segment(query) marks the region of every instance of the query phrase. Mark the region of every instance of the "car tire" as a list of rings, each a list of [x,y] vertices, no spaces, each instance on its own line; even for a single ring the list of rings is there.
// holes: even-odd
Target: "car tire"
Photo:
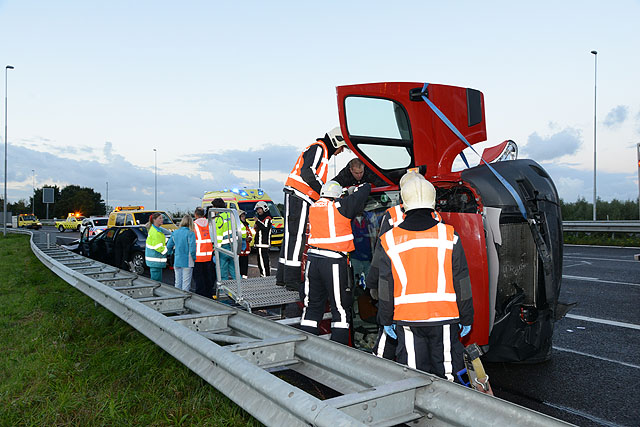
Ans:
[[[143,274],[145,270],[145,258],[144,254],[140,252],[136,252],[132,257],[131,261],[133,265],[133,272],[139,275]]]
[[[80,231],[80,226],[77,226],[76,231]]]
[[[58,228],[59,232],[63,233],[65,230],[63,226],[61,224]]]

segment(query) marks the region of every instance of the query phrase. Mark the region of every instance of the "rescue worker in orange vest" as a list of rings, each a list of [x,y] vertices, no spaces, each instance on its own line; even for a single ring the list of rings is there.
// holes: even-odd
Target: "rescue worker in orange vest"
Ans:
[[[212,260],[213,250],[213,244],[211,239],[208,221],[205,217],[205,213],[203,208],[197,207],[194,213],[195,218],[194,225],[194,229],[196,237],[196,258],[193,271],[193,277],[195,284],[195,293],[211,299],[215,293],[215,278],[213,274],[213,264]]]
[[[321,198],[309,208],[309,246],[305,268],[305,280],[301,295],[304,306],[300,325],[303,330],[317,335],[319,323],[322,319],[327,298],[329,298],[332,316],[331,331],[331,340],[348,345],[349,329],[351,317],[352,292],[350,286],[350,276],[348,265],[347,253],[354,250],[351,221],[364,207],[372,186],[368,183],[355,188],[352,194],[340,199],[343,189],[336,181],[329,181],[322,188],[320,194]]]
[[[435,188],[421,174],[410,172],[403,179],[401,190],[406,216],[404,221],[381,236],[374,260],[379,270],[378,293],[379,299],[377,319],[389,336],[398,339],[397,361],[415,369],[419,369],[453,381],[457,372],[464,368],[463,347],[458,337],[469,333],[473,320],[473,309],[470,279],[465,255],[459,237],[452,226],[437,222],[432,216],[435,205]]]
[[[376,341],[372,351],[373,354],[379,357],[391,360],[396,360],[397,339],[388,336],[380,326]],[[400,225],[404,220],[406,216],[403,204],[401,203],[387,209],[382,218],[378,235],[378,242],[376,246],[380,246],[379,237],[394,227]],[[377,299],[378,277],[378,270],[377,265],[379,261],[372,265],[366,278],[366,285],[370,290],[373,299]],[[434,209],[431,213],[432,218],[438,222],[442,222],[442,218]],[[406,173],[399,182],[401,189],[405,178],[412,176]]]
[[[342,152],[347,145],[338,126],[307,147],[297,160],[293,169],[287,178],[284,189],[284,203],[285,207],[284,224],[284,236],[280,252],[275,284],[299,291],[302,279],[301,274],[301,265],[302,253],[305,247],[305,235],[308,218],[309,206],[320,198],[319,192],[327,179],[329,158]]]

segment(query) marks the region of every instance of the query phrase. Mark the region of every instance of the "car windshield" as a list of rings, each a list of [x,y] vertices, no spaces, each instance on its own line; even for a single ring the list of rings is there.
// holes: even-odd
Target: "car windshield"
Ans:
[[[139,213],[134,213],[135,221],[136,219],[136,224],[134,225],[142,225],[146,224],[149,220],[149,217],[155,212],[137,212]],[[163,225],[169,224],[173,224],[172,220],[164,213],[160,212],[163,218]]]
[[[243,201],[239,203],[240,209],[246,212],[246,218],[252,218],[256,216],[255,210],[255,206],[258,201]],[[271,201],[265,201],[269,209],[269,215],[272,217],[280,217],[281,215],[275,204]]]
[[[108,222],[108,219],[104,218],[106,219],[97,219],[93,220],[95,226],[106,226]]]
[[[26,216],[22,216],[22,220],[35,220],[35,217],[32,215],[24,215]]]

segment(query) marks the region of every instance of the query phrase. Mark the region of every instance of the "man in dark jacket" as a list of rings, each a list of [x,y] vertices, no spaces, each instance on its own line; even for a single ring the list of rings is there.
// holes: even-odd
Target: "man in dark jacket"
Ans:
[[[360,159],[354,158],[343,168],[333,180],[339,183],[341,186],[346,188],[359,185],[363,183],[369,183],[376,187],[387,186],[388,184],[377,175],[366,167]]]

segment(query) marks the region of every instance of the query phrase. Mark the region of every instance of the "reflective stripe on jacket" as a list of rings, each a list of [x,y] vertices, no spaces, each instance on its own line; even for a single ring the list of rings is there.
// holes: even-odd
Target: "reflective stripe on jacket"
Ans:
[[[328,151],[325,143],[321,140],[317,140],[308,146],[298,158],[296,163],[285,183],[285,187],[289,187],[293,191],[309,198],[312,202],[318,200],[320,196],[302,177],[301,173],[304,162],[304,155],[309,149],[315,145],[319,145],[322,149],[316,153],[316,157],[313,162],[312,169],[313,174],[321,181],[320,185],[326,183],[328,171]]]
[[[164,268],[166,265],[168,249],[165,244],[165,234],[153,224],[148,232],[148,235],[146,240],[145,259],[147,266],[151,268]]]
[[[194,223],[194,228],[196,239],[196,262],[206,262],[212,260],[213,248],[213,244],[210,237],[210,233],[209,229],[208,224],[203,226],[197,223]]]
[[[351,219],[344,216],[339,212],[340,202],[335,202],[325,198],[322,198],[309,207],[309,245],[319,248],[343,252],[353,251],[355,249],[351,225]]]
[[[453,247],[457,240],[452,226],[440,223],[430,229],[421,231],[410,231],[395,226],[381,237],[381,244],[391,262],[394,286],[394,320],[400,321],[419,322],[441,321],[459,318],[459,314],[453,282],[452,257]]]

